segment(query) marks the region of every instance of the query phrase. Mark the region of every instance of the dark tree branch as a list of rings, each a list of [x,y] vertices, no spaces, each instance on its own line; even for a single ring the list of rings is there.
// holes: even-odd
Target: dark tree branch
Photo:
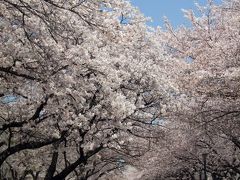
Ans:
[[[26,121],[21,121],[23,122],[12,122],[8,124],[3,124],[1,128],[0,127],[0,131],[4,131],[8,129],[8,128],[17,127],[22,127],[24,123],[25,125]]]
[[[25,74],[19,73],[15,71],[11,70],[11,68],[8,68],[0,67],[0,72],[3,72],[7,74],[14,75],[15,76],[24,78],[29,80],[42,81],[40,80],[42,79],[38,78]]]
[[[51,94],[46,97],[44,102],[42,102],[36,110],[34,114],[30,119],[31,120],[35,120],[40,117],[40,114],[44,107],[46,106],[50,96],[51,97],[54,95],[52,94]]]
[[[34,114],[29,120],[30,121],[31,120],[35,120],[39,118],[40,116],[40,114],[43,109],[47,104],[47,102],[49,99],[49,98],[53,97],[53,94],[49,94],[51,95],[48,95],[45,99],[37,108]],[[21,127],[29,121],[24,121],[19,122],[13,121],[15,122],[11,122],[7,124],[3,124],[1,128],[0,126],[0,131],[4,131],[8,129],[9,128]],[[49,116],[45,117],[43,118],[45,119]]]
[[[88,159],[103,149],[103,145],[100,145],[100,146],[93,150],[88,152],[85,156],[80,156],[80,158],[70,165],[63,170],[58,174],[51,179],[53,180],[63,180],[65,178],[72,172],[81,164],[86,164]]]
[[[231,137],[231,140],[234,144],[236,146],[240,149],[240,141],[235,137]]]
[[[56,150],[54,153],[53,151],[52,159],[51,163],[47,171],[47,173],[44,180],[51,180],[56,170],[56,167],[58,159],[58,153]]]
[[[62,141],[67,133],[67,132],[64,131],[61,136],[60,138],[56,138],[48,140],[35,142],[35,141],[26,142],[18,144],[5,150],[1,153],[0,154],[0,167],[7,158],[12,155],[23,150],[31,149],[35,149],[43,147],[59,141]]]

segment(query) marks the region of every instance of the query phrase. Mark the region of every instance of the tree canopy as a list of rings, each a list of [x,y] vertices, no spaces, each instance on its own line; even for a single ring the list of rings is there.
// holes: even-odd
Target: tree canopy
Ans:
[[[240,71],[239,67],[240,49],[240,2],[236,0],[225,0],[219,6],[210,1],[204,6],[197,6],[201,15],[196,15],[190,10],[184,13],[193,26],[176,29],[166,20],[166,29],[152,29],[145,24],[149,20],[127,0],[69,0],[2,0],[0,6],[0,148],[0,179],[15,179],[23,180],[29,178],[36,180],[41,179],[50,180],[73,179],[131,179],[129,173],[140,179],[202,179],[211,178],[215,180],[227,178],[236,180],[240,175],[240,91]]]

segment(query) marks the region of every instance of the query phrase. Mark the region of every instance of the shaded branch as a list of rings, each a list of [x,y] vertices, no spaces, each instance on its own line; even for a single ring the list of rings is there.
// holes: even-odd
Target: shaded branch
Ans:
[[[63,170],[58,174],[51,179],[53,180],[63,180],[65,178],[72,172],[81,164],[86,164],[88,159],[103,149],[103,145],[101,144],[100,146],[93,150],[88,152],[85,156],[80,156],[80,158],[70,165]]]
[[[8,68],[0,67],[0,72],[2,72],[12,75],[19,77],[20,77],[31,80],[40,81],[42,80],[39,78],[38,78],[25,74],[19,73],[10,69],[8,66]]]
[[[18,144],[9,148],[5,150],[1,153],[0,154],[0,167],[6,159],[10,156],[14,154],[23,150],[31,149],[35,149],[43,147],[63,140],[67,133],[68,132],[64,131],[61,136],[60,138],[49,139],[44,141],[37,141],[39,142],[32,141]]]

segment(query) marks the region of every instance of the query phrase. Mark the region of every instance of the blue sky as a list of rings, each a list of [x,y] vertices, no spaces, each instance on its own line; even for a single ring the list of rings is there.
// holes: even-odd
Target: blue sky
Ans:
[[[195,0],[130,0],[134,6],[136,6],[147,16],[152,18],[154,22],[148,24],[152,26],[156,26],[158,25],[162,27],[163,27],[163,16],[167,16],[170,21],[173,25],[175,27],[176,27],[182,24],[187,25],[189,25],[188,21],[184,17],[182,12],[181,9],[195,9],[196,11],[194,4]],[[206,0],[198,0],[199,5],[200,4],[204,4],[208,1]],[[220,0],[215,0],[216,2],[220,2]]]

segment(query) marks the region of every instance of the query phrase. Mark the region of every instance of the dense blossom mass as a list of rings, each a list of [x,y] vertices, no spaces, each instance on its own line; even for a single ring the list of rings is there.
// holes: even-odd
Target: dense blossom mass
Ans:
[[[86,180],[105,179],[140,179],[189,179],[198,180],[211,178],[215,180],[224,179],[237,179],[240,175],[240,68],[240,4],[239,0],[226,0],[220,5],[216,5],[210,0],[206,6],[198,6],[198,17],[191,11],[185,11],[185,16],[193,23],[191,28],[184,27],[174,30],[166,19],[166,30],[147,27],[145,17],[126,0],[69,0],[2,0],[0,6],[0,152],[0,179],[35,179],[55,180],[68,179]]]

